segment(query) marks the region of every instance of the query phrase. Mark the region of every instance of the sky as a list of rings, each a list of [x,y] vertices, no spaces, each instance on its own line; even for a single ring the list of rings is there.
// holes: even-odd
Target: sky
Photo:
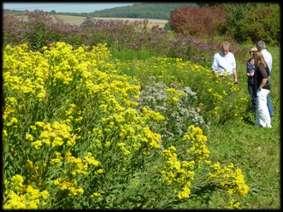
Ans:
[[[28,11],[39,10],[47,11],[49,12],[53,10],[57,12],[79,12],[77,13],[85,12],[87,13],[90,12],[117,7],[118,7],[130,5],[133,3],[110,3],[112,2],[106,3],[5,3],[4,1],[3,5],[3,9],[20,10],[30,10]]]

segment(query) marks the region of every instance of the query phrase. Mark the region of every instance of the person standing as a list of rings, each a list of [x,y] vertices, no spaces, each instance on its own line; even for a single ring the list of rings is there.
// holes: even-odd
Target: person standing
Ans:
[[[256,96],[257,90],[255,82],[255,69],[256,69],[255,65],[255,61],[254,56],[257,51],[257,49],[258,48],[254,47],[250,49],[249,54],[250,52],[250,57],[248,61],[247,62],[247,67],[246,71],[247,79],[248,90],[251,100],[252,111],[255,112],[256,110]]]
[[[271,128],[271,121],[270,114],[268,110],[267,101],[267,96],[268,96],[270,92],[269,77],[269,70],[267,65],[261,52],[256,52],[255,57],[255,68],[256,66],[255,72],[255,76],[257,92],[256,117],[256,123],[262,127],[264,127]]]
[[[226,74],[231,76],[232,74],[233,76],[235,84],[236,83],[238,83],[236,68],[236,63],[234,55],[231,51],[230,53],[230,43],[226,41],[225,41],[221,44],[220,49],[220,51],[214,55],[212,66],[212,68],[213,72],[220,75],[224,75]]]
[[[264,41],[260,40],[261,41],[258,41],[256,45],[258,50],[259,51],[261,52],[266,63],[266,64],[268,67],[270,74],[269,79],[269,83],[271,87],[270,78],[271,80],[272,63],[272,57],[271,53],[267,50],[266,45]],[[270,93],[267,97],[267,104],[270,115],[272,118],[273,113],[273,109],[272,104],[271,94]]]

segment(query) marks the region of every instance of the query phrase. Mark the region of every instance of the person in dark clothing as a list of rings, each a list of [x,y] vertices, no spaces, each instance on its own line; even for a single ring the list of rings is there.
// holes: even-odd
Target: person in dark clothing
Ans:
[[[269,71],[268,67],[265,61],[261,52],[256,52],[255,57],[254,55],[256,68],[255,71],[255,84],[257,89],[256,114],[256,123],[262,127],[272,128],[271,127],[271,119],[267,104],[267,97],[270,92],[270,86],[268,80],[270,74]]]
[[[251,98],[251,102],[252,110],[254,113],[256,110],[256,97],[257,89],[255,83],[255,71],[256,67],[255,66],[254,55],[257,51],[257,49],[256,47],[252,47],[250,51],[250,58],[247,62],[247,65],[246,74],[248,78],[247,81],[248,87],[248,91]]]

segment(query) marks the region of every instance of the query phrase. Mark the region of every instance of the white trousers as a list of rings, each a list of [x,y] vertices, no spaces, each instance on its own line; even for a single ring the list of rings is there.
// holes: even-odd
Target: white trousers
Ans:
[[[267,89],[261,89],[261,90],[257,92],[257,102],[256,119],[256,123],[261,126],[264,127],[271,128],[271,120],[269,112],[267,105],[267,95],[271,92]]]

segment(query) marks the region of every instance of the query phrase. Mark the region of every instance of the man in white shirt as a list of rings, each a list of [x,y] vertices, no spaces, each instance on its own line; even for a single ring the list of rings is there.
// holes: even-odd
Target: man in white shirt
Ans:
[[[230,43],[225,41],[225,42],[222,43],[221,46],[220,52],[216,53],[214,56],[213,62],[212,65],[212,69],[216,74],[223,75],[227,74],[229,75],[233,75],[235,84],[236,83],[238,83],[237,76],[236,67],[236,63],[234,55],[230,51]]]
[[[266,45],[264,41],[260,40],[261,41],[258,41],[256,45],[258,50],[261,52],[268,67],[270,75],[269,78],[269,83],[270,83],[272,67],[272,56],[270,52],[266,49]],[[270,115],[270,118],[273,114],[273,111],[272,102],[270,94],[267,97],[267,103]]]
[[[255,45],[257,45],[257,49],[261,52],[268,67],[270,72],[272,71],[272,56],[271,54],[266,48],[265,42],[261,40],[262,41],[260,41]]]

